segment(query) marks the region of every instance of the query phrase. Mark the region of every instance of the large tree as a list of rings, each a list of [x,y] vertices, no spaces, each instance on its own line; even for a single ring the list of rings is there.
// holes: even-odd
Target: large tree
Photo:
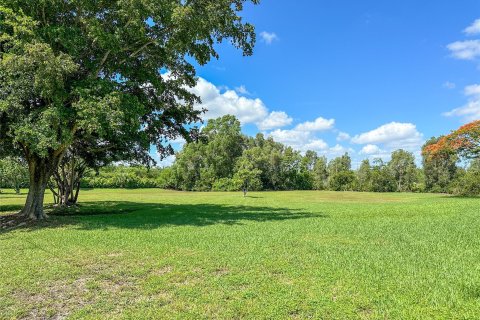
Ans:
[[[389,161],[388,166],[396,180],[397,188],[397,192],[411,191],[415,182],[417,182],[417,174],[415,162],[415,158],[413,153],[400,149],[392,152],[390,163]]]
[[[147,155],[151,143],[155,144],[162,155],[173,152],[168,142],[180,135],[187,139],[195,138],[197,132],[192,125],[200,120],[201,112],[194,109],[194,104],[200,100],[187,89],[197,84],[194,63],[202,65],[219,56],[214,46],[227,38],[246,55],[251,55],[255,39],[254,26],[243,22],[239,14],[246,2],[258,3],[258,0],[107,0],[103,1],[81,0],[0,0],[0,154],[15,151],[23,154],[29,165],[30,187],[23,213],[27,218],[43,219],[43,199],[47,182],[68,149],[74,142],[95,138],[100,148],[110,133],[133,140],[143,155]]]
[[[455,178],[458,171],[458,168],[456,164],[459,158],[456,152],[450,148],[439,150],[435,150],[432,154],[430,151],[432,145],[436,145],[444,137],[436,138],[435,137],[428,140],[423,147],[422,158],[423,167],[425,178],[425,187],[427,191],[440,192],[448,192],[449,186]]]
[[[424,147],[423,154],[428,157],[434,157],[445,152],[456,152],[461,157],[469,159],[474,159],[480,157],[480,120],[477,120],[462,126],[448,135],[442,137],[435,143],[430,144]]]

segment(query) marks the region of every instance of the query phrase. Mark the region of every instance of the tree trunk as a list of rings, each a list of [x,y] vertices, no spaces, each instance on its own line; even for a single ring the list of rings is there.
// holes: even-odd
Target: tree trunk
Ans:
[[[49,179],[53,171],[58,163],[58,159],[52,157],[51,159],[40,158],[36,156],[33,156],[28,159],[29,171],[29,179],[30,185],[25,205],[20,214],[30,219],[37,220],[46,218],[43,208],[45,190]]]

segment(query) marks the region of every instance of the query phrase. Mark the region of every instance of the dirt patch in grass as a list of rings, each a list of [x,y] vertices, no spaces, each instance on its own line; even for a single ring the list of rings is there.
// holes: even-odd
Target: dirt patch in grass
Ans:
[[[107,301],[111,301],[117,311],[111,310],[115,312],[124,308],[128,303],[132,303],[132,298],[133,294],[136,289],[136,283],[130,278],[116,276],[111,279],[97,279],[93,277],[87,276],[71,281],[60,280],[52,282],[39,292],[32,292],[24,290],[19,290],[13,293],[14,300],[21,302],[23,306],[31,307],[23,313],[21,319],[64,319],[76,311],[89,307],[101,302],[103,304]]]
[[[23,290],[16,291],[13,295],[16,301],[21,301],[24,306],[32,307],[23,315],[22,319],[65,319],[73,310],[81,308],[89,304],[86,294],[88,292],[87,283],[90,278],[80,278],[70,283],[63,281],[56,281],[48,285],[40,292],[31,292]]]
[[[6,215],[0,216],[0,232],[5,231],[9,231],[14,229],[23,227],[32,226],[35,224],[34,221],[28,219],[20,215],[16,214],[9,214],[11,215]]]

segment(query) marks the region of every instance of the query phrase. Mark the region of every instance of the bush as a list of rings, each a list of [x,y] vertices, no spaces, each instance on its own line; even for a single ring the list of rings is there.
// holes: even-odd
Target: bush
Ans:
[[[86,188],[151,188],[161,187],[162,183],[166,184],[164,180],[160,179],[163,169],[154,168],[148,169],[144,167],[136,166],[129,167],[127,166],[110,166],[102,169],[97,173],[91,172],[82,180],[81,187]]]
[[[452,189],[452,193],[456,195],[463,196],[476,196],[480,195],[480,171],[474,170],[469,170],[463,175],[458,178],[453,184]]]
[[[232,179],[228,178],[220,178],[222,179],[218,179],[213,183],[212,190],[213,191],[238,191]]]

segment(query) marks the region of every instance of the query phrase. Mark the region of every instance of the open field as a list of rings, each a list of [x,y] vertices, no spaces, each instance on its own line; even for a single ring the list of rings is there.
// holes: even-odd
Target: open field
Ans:
[[[237,318],[406,319],[478,319],[480,312],[480,199],[463,199],[439,195],[312,192],[278,192],[252,193],[246,199],[239,193],[187,193],[153,190],[83,190],[80,197],[81,208],[66,215],[54,215],[45,223],[0,232],[0,318],[122,318],[135,319],[158,318]],[[0,194],[0,215],[19,210],[25,196]]]

